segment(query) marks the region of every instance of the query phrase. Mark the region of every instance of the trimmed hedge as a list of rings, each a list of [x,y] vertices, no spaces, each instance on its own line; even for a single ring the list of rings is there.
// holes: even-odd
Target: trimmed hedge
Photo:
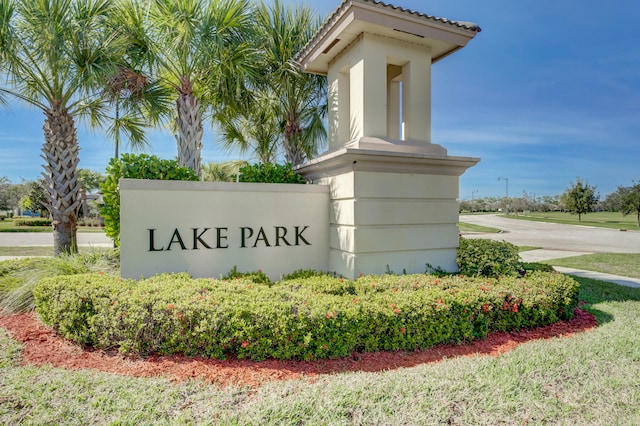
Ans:
[[[506,277],[498,279],[430,276],[426,275],[389,276],[368,276],[352,281],[326,276],[283,281],[272,286],[263,285],[244,278],[223,281],[210,279],[192,279],[186,274],[160,275],[138,282],[105,275],[90,274],[42,279],[34,290],[37,312],[44,323],[52,327],[62,336],[78,343],[104,349],[117,348],[124,353],[151,354],[183,354],[217,358],[234,355],[240,358],[310,359],[340,357],[356,352],[407,350],[421,349],[444,343],[461,342],[486,337],[489,332],[511,330],[542,325],[571,317],[577,302],[578,283],[565,275],[536,272],[526,278]]]
[[[15,218],[14,221],[14,226],[52,226],[52,220],[47,218]]]

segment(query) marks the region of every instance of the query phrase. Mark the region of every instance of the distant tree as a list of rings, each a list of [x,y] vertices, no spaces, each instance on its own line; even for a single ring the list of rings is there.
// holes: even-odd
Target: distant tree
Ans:
[[[542,209],[545,211],[553,211],[562,210],[563,208],[561,201],[562,196],[558,195],[551,196],[545,195],[547,196],[542,196],[542,204],[543,202]]]
[[[203,164],[201,167],[201,177],[203,181],[218,182],[231,182],[235,181],[241,167],[247,164],[245,161],[228,161],[230,162],[218,163],[213,163]]]
[[[619,186],[617,190],[607,195],[601,203],[603,210],[611,212],[616,212],[621,211],[622,203],[622,199],[624,195],[629,191],[629,187]]]
[[[21,197],[25,194],[27,190],[24,183],[16,184],[12,183],[7,177],[0,177],[0,211],[5,211],[12,210],[19,206],[19,201]]]
[[[95,190],[100,188],[100,185],[106,180],[105,176],[98,172],[82,168],[84,169],[78,169],[79,180],[82,187],[86,193],[90,193]]]
[[[25,184],[29,191],[19,201],[20,206],[23,210],[27,210],[38,213],[45,218],[49,216],[47,207],[48,201],[46,190],[46,183],[44,179],[39,179],[34,181],[30,181]]]
[[[459,212],[461,213],[467,211],[467,212],[471,212],[472,210],[472,205],[470,201],[463,200],[459,202]]]
[[[11,198],[11,189],[12,185],[10,181],[7,177],[0,177],[0,211],[6,210],[10,210]]]
[[[626,193],[622,196],[621,201],[621,206],[620,210],[625,216],[632,213],[637,213],[637,223],[640,228],[640,181],[638,181],[632,186],[627,188]]]
[[[586,182],[583,182],[581,178],[578,177],[565,192],[563,197],[566,201],[565,209],[572,214],[577,214],[580,222],[582,214],[592,212],[594,207],[598,201],[599,197],[596,193],[596,187],[590,185]]]
[[[529,202],[527,198],[523,197],[512,197],[514,198],[510,198],[510,204],[511,210],[516,216],[518,215],[518,211],[522,211],[524,213],[525,210],[529,209]]]

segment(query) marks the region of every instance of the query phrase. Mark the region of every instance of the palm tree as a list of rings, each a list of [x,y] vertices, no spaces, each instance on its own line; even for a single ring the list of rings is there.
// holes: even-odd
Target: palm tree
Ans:
[[[99,122],[105,104],[97,95],[102,83],[115,73],[124,46],[119,37],[105,29],[105,23],[113,9],[110,0],[0,0],[0,45],[2,49],[1,72],[8,77],[5,92],[41,110],[45,114],[43,153],[46,188],[54,229],[54,254],[77,253],[76,224],[77,212],[80,205],[80,182],[78,178],[79,147],[75,119],[88,114],[94,122]]]
[[[213,163],[203,164],[201,169],[202,179],[203,181],[214,182],[232,182],[237,180],[240,172],[239,171],[241,167],[247,165],[246,161],[238,160],[219,163]]]
[[[115,75],[111,76],[105,83],[104,95],[109,101],[113,109],[107,121],[109,125],[106,131],[113,141],[115,149],[114,157],[118,158],[124,135],[130,147],[135,150],[143,150],[149,146],[144,130],[157,124],[170,110],[170,94],[157,80],[152,81],[150,76],[153,64],[153,58],[150,46],[150,41],[145,20],[146,10],[143,5],[136,1],[126,0],[118,0],[116,4],[117,12],[113,14],[109,29],[119,34],[126,40],[126,50],[125,55]]]
[[[108,136],[113,139],[115,151],[113,156],[119,159],[119,150],[122,143],[122,138],[123,134],[128,137],[131,146],[135,149],[143,149],[149,144],[142,129],[145,127],[144,117],[134,108],[126,108],[127,105],[132,105],[132,102],[125,101],[139,100],[144,92],[145,88],[149,85],[147,78],[142,74],[125,67],[121,67],[114,76],[107,80],[104,94],[113,105],[114,111],[114,116],[109,118],[111,123],[107,129]],[[125,111],[123,112],[123,101]]]
[[[203,127],[203,113],[208,106],[229,103],[240,97],[245,76],[256,74],[254,51],[244,40],[251,21],[251,7],[248,0],[151,0],[149,11],[149,24],[157,73],[161,81],[176,94],[176,136],[178,148],[178,160],[180,165],[190,167],[199,175],[200,170]]]
[[[276,94],[277,106],[274,112],[280,120],[282,144],[286,160],[293,165],[298,165],[316,154],[326,139],[326,128],[324,124],[327,109],[326,90],[326,77],[302,73],[293,59],[294,55],[302,49],[314,34],[321,22],[308,7],[285,7],[281,0],[275,0],[271,7],[261,2],[255,15],[256,25],[256,39],[263,54],[265,77],[259,86],[263,90]]]
[[[251,98],[247,95],[248,102],[244,105],[223,108],[216,116],[220,130],[223,146],[230,151],[236,149],[241,153],[251,152],[263,164],[276,162],[279,152],[279,145],[281,130],[281,125],[277,114],[278,102],[273,93],[264,91],[253,94]]]

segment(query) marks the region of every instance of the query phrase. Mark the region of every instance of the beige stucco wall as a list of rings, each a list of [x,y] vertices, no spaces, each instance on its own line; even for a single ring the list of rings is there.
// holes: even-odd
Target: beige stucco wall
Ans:
[[[301,267],[324,271],[328,270],[329,235],[328,212],[329,195],[327,186],[308,185],[190,182],[122,179],[120,183],[121,197],[121,273],[123,277],[132,278],[146,277],[163,272],[187,272],[195,277],[219,277],[226,274],[235,266],[242,272],[262,270],[274,280]],[[193,237],[200,235],[201,241]]]
[[[458,243],[458,205],[456,199],[458,195],[458,177],[446,175],[383,173],[360,171],[349,171],[338,175],[319,179],[320,184],[329,186],[331,195],[330,210],[330,269],[350,278],[356,277],[360,274],[383,273],[390,269],[395,272],[424,273],[426,263],[452,271],[456,270],[455,254]]]

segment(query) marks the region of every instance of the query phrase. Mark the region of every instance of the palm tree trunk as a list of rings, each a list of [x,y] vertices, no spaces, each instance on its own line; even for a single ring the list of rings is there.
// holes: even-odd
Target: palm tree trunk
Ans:
[[[54,255],[58,256],[63,253],[78,253],[76,236],[77,226],[76,220],[80,202],[79,192],[81,187],[77,172],[79,147],[73,117],[65,110],[51,109],[45,111],[46,119],[43,127],[45,142],[42,148],[45,172],[43,174],[49,202],[47,206],[53,220],[54,244]]]
[[[294,120],[290,119],[286,122],[283,137],[283,147],[285,151],[285,157],[288,163],[289,163],[293,166],[297,166],[305,162],[306,156],[299,142],[300,135],[302,131],[298,122]]]
[[[177,99],[177,120],[178,134],[176,135],[178,147],[178,161],[180,165],[192,168],[199,177],[200,171],[203,129],[202,124],[202,117],[200,113],[200,101],[192,94],[180,94]]]
[[[118,126],[117,129],[114,135],[115,149],[114,157],[119,160],[119,156],[120,134],[120,129]],[[118,123],[120,117],[119,110],[119,104],[120,99],[118,96],[115,101],[115,123]]]
[[[285,137],[283,146],[285,150],[285,157],[288,163],[295,167],[303,163],[306,159],[306,155],[302,151],[298,145],[293,144],[289,138]]]

